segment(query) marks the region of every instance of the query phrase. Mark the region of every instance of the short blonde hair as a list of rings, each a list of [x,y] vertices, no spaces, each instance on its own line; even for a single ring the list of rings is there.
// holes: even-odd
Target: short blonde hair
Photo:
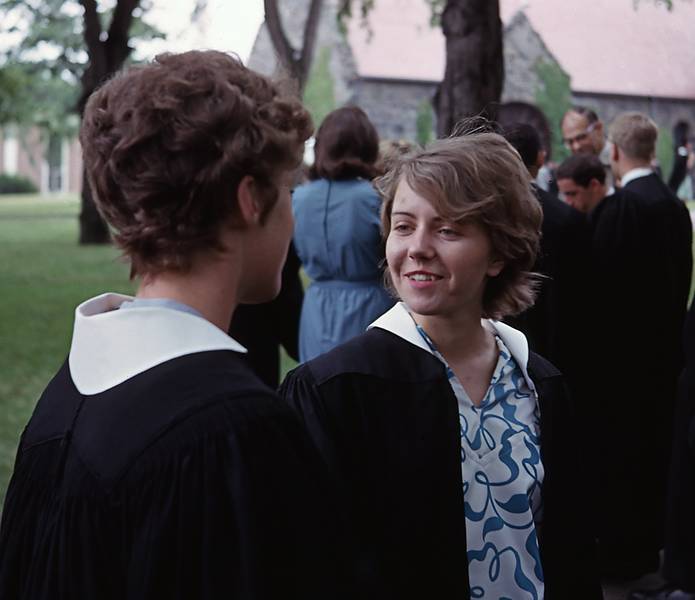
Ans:
[[[609,140],[620,148],[628,158],[645,161],[649,161],[654,157],[658,132],[656,124],[647,116],[638,112],[626,112],[619,115],[611,124],[609,128]]]
[[[483,298],[483,317],[498,319],[520,313],[534,303],[537,276],[531,272],[539,247],[542,213],[540,204],[532,192],[528,172],[515,149],[501,136],[495,133],[483,132],[438,140],[407,156],[389,172],[374,182],[382,197],[382,224],[384,237],[388,236],[391,226],[391,213],[398,184],[404,179],[413,190],[429,200],[440,215],[455,222],[471,221],[483,227],[490,238],[495,259],[505,262],[501,274],[488,279]]]

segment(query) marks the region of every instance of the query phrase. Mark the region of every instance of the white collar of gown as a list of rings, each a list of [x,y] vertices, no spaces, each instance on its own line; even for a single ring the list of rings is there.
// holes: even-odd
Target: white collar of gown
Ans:
[[[368,328],[378,328],[388,331],[410,343],[430,353],[433,353],[418,331],[408,310],[403,302],[398,302],[389,310],[371,324]],[[483,326],[500,337],[521,369],[530,389],[535,391],[535,386],[528,373],[529,346],[525,335],[521,332],[504,323],[488,319],[482,319]]]
[[[117,310],[122,303],[134,299],[129,296],[111,293],[106,293],[86,301],[76,308],[73,335],[69,356],[70,373],[74,384],[81,394],[90,395],[101,393],[151,368],[168,361],[186,355],[204,351],[225,350],[244,353],[246,349],[223,331],[202,317],[166,307],[156,306],[130,307],[126,310]]]

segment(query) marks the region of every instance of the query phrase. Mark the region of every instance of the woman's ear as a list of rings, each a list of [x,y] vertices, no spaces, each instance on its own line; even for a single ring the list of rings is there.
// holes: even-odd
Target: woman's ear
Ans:
[[[490,277],[494,277],[498,275],[503,270],[504,266],[504,260],[492,260],[489,265],[487,271],[487,275]]]
[[[243,224],[247,226],[260,224],[261,215],[261,207],[258,201],[258,190],[256,182],[252,176],[246,175],[240,180],[237,190],[237,199],[239,210],[240,219]]]

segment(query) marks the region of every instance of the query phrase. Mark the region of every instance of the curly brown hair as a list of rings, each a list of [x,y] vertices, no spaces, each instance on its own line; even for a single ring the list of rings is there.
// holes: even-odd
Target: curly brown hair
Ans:
[[[238,226],[237,186],[245,175],[252,176],[263,191],[264,218],[278,199],[276,180],[281,171],[296,167],[302,159],[303,144],[313,131],[310,115],[297,100],[284,97],[268,79],[243,66],[238,58],[216,51],[193,51],[180,54],[161,54],[149,65],[132,67],[116,75],[90,97],[84,113],[80,135],[87,175],[99,210],[113,230],[114,241],[131,261],[131,276],[170,271],[187,271],[195,254],[202,250],[221,250],[219,233],[224,224]]]
[[[387,174],[374,182],[382,197],[382,226],[385,237],[391,230],[391,216],[396,190],[401,180],[405,180],[412,189],[429,200],[440,215],[454,222],[474,222],[482,226],[489,236],[495,258],[504,262],[504,267],[498,275],[488,279],[483,297],[483,317],[498,319],[519,313],[533,304],[537,283],[537,276],[531,272],[539,248],[542,211],[539,203],[532,192],[528,172],[515,149],[499,134],[487,132],[475,132],[469,134],[438,140],[407,156]],[[387,273],[387,284],[392,288]]]

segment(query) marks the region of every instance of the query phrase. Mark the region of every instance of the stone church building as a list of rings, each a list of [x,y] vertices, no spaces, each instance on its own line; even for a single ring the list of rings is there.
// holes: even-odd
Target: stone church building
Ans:
[[[553,89],[563,78],[570,83],[571,102],[592,107],[606,123],[625,110],[640,110],[650,115],[662,129],[670,130],[679,119],[690,122],[695,130],[695,80],[691,68],[695,63],[695,46],[689,38],[695,21],[695,3],[675,2],[672,12],[652,1],[614,0],[607,2],[588,2],[581,0],[499,0],[504,32],[505,81],[502,97],[501,120],[525,120],[538,125],[548,142],[563,110],[553,103]],[[383,138],[417,140],[419,115],[431,108],[431,100],[445,68],[445,42],[440,28],[430,26],[430,9],[425,0],[377,0],[365,24],[357,16],[347,22],[343,32],[337,24],[334,0],[325,1],[315,54],[328,53],[335,105],[354,104],[363,107]],[[276,64],[268,33],[262,25],[248,63],[251,67],[272,75]],[[296,0],[283,4],[285,27],[294,46],[299,47],[308,0]]]

